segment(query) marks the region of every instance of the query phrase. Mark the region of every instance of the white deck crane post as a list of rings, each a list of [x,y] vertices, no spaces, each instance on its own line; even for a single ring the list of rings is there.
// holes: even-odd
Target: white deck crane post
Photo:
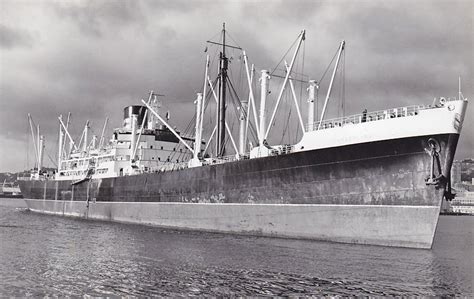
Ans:
[[[38,147],[39,153],[38,171],[38,177],[40,173],[43,165],[44,148],[45,146],[44,141],[44,137],[45,136],[41,135],[39,137],[39,149]],[[39,125],[38,128],[39,130]]]
[[[137,115],[136,114],[132,114],[131,117],[131,133],[130,152],[130,161],[134,161],[135,160],[134,151],[134,146],[136,142],[137,119]]]
[[[201,150],[202,131],[200,130],[202,122],[201,117],[202,119],[202,106],[203,94],[201,93],[197,93],[197,97],[194,103],[196,104],[196,112],[195,135],[195,139],[194,144],[193,157],[189,162],[189,166],[192,167],[201,166],[202,164],[199,158],[199,154]]]
[[[40,125],[37,125],[37,129],[38,153],[38,165],[37,178],[39,178],[41,173],[41,170],[43,165],[44,147],[45,147],[44,142],[44,136],[42,135],[40,135]]]
[[[201,142],[202,138],[201,134],[202,134],[201,128],[202,120],[202,108],[203,94],[201,93],[197,93],[197,98],[195,102],[196,106],[196,118],[195,135],[194,156],[195,159],[198,159],[198,156],[201,150]]]
[[[316,81],[314,80],[309,80],[308,95],[308,121],[307,123],[308,131],[312,131],[313,130],[314,122],[314,117],[315,97]]]
[[[58,167],[57,169],[58,175],[61,168],[62,156],[63,148],[63,144],[64,132],[63,132],[61,124],[59,122],[59,134],[58,151]],[[60,115],[59,118],[62,119],[62,115]]]
[[[266,70],[262,70],[261,73],[261,97],[260,101],[259,120],[260,129],[259,130],[259,135],[258,142],[259,140],[259,145],[262,146],[265,138],[266,122],[266,115],[265,111],[266,105],[266,100],[269,90],[268,91],[270,77],[269,73],[270,72]]]
[[[246,121],[247,116],[246,118],[245,112],[247,108],[247,102],[243,101],[240,106],[239,109],[240,114],[239,115],[239,155],[244,155],[245,151],[246,139],[245,141]]]
[[[328,89],[323,108],[317,129],[319,130],[321,127],[323,121],[327,106],[332,90],[332,88],[337,70],[340,60],[341,55],[344,49],[345,43],[344,39],[340,44],[337,57],[335,66],[332,75],[330,83]]]

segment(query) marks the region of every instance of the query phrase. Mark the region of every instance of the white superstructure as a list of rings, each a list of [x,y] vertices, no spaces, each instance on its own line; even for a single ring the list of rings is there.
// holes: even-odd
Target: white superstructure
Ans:
[[[103,178],[171,170],[184,167],[191,158],[192,154],[169,129],[147,118],[146,108],[142,106],[130,106],[125,108],[125,112],[130,114],[124,120],[123,127],[114,130],[112,138],[106,145],[97,144],[94,137],[89,144],[84,132],[80,142],[83,146],[74,146],[74,141],[70,140],[72,145],[68,151],[62,146],[59,159],[60,163],[55,178],[57,180],[81,180],[93,178]],[[60,136],[65,132],[70,137],[66,126],[62,126]],[[193,139],[181,136],[185,141],[192,143]]]

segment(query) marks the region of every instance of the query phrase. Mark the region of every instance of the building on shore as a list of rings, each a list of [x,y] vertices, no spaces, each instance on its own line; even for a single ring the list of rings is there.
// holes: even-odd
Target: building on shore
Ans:
[[[474,158],[468,158],[466,159],[453,161],[453,164],[451,170],[451,183],[455,190],[459,192],[466,191],[470,191],[470,192],[474,191]]]
[[[466,191],[466,192],[458,194],[455,199],[452,200],[451,205],[451,212],[455,213],[470,214],[474,215],[474,192],[472,192]]]

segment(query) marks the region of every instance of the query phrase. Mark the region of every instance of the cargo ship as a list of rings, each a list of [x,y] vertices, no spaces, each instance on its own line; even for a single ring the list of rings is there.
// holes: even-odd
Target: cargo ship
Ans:
[[[208,41],[208,46],[218,46],[218,70],[215,81],[211,79],[210,55],[206,61],[203,90],[197,94],[195,102],[194,134],[189,136],[176,129],[168,116],[163,116],[159,95],[152,91],[146,101],[125,108],[123,126],[114,130],[111,140],[105,143],[104,133],[107,122],[103,125],[102,136],[89,138],[89,122],[84,128],[80,141],[76,143],[69,131],[69,121],[59,117],[58,169],[53,176],[47,177],[41,172],[44,139],[30,122],[37,160],[36,168],[30,180],[20,181],[20,187],[29,209],[34,212],[91,219],[141,224],[177,229],[331,241],[348,243],[420,248],[431,248],[443,200],[453,200],[450,181],[450,172],[467,105],[459,86],[459,94],[453,98],[438,98],[431,104],[393,108],[328,119],[326,115],[334,81],[345,45],[343,40],[337,49],[334,66],[319,119],[315,120],[315,104],[320,82],[308,80],[307,121],[303,121],[294,86],[298,75],[294,68],[297,55],[305,36],[305,30],[299,34],[289,63],[285,62],[283,80],[270,115],[267,103],[270,79],[278,76],[265,70],[260,71],[260,99],[258,104],[254,94],[254,66],[249,64],[247,54],[238,46],[226,44],[226,31],[224,26],[219,42]],[[242,52],[248,99],[237,101],[239,130],[238,138],[233,138],[231,129],[226,119],[226,96],[234,91],[228,75],[229,58],[225,53],[231,49]],[[285,90],[293,100],[302,136],[293,144],[270,144],[269,133],[273,126],[278,108]],[[215,105],[215,124],[207,141],[203,139],[203,118],[210,104]],[[251,131],[255,132],[253,145],[250,139]],[[225,147],[231,142],[231,149]]]

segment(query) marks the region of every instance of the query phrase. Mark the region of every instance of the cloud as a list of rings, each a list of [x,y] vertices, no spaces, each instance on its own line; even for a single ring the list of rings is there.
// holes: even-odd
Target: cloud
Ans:
[[[59,18],[72,21],[84,34],[93,36],[99,38],[106,34],[106,31],[112,29],[116,31],[135,23],[140,23],[144,16],[141,12],[140,2],[131,0],[115,1],[97,0],[99,1],[69,2],[60,2],[53,6],[53,9]]]
[[[33,46],[34,40],[33,35],[27,31],[19,29],[15,29],[5,25],[0,24],[0,47],[6,49],[12,49],[18,47],[26,47],[28,48]]]
[[[0,147],[12,148],[25,138],[27,130],[26,115],[29,111],[45,133],[50,153],[54,156],[58,114],[73,113],[73,134],[79,134],[85,121],[90,118],[95,131],[99,132],[106,115],[110,117],[109,128],[120,126],[123,106],[139,103],[152,89],[166,95],[163,110],[171,110],[173,123],[184,130],[193,116],[195,93],[202,90],[206,40],[219,40],[222,23],[226,22],[230,42],[245,48],[251,62],[256,64],[257,70],[274,68],[302,29],[307,29],[306,39],[298,63],[297,70],[316,80],[320,79],[342,39],[346,39],[345,68],[345,108],[347,114],[358,113],[364,109],[374,110],[413,104],[430,104],[434,97],[457,95],[457,79],[460,74],[466,83],[463,89],[465,97],[473,97],[472,82],[474,68],[472,26],[472,1],[344,1],[105,1],[47,1],[30,2],[3,0],[0,25]],[[290,98],[286,94],[277,118],[280,122],[274,129],[276,142],[281,140],[278,130],[285,128],[289,110],[293,109],[285,138],[294,139],[298,122]],[[458,157],[472,156],[474,129],[473,108],[469,107],[464,130],[459,143]],[[244,90],[240,96],[245,97],[245,80],[237,51],[230,51],[236,88]],[[24,152],[8,151],[12,158],[2,162],[0,171],[23,168]],[[337,80],[328,117],[340,114],[337,108],[341,106],[341,83]],[[270,105],[274,104],[281,80],[275,77],[271,81]],[[305,86],[297,85],[297,93],[302,95],[302,110],[305,118]],[[320,97],[324,97],[330,72],[321,84]],[[208,54],[214,57],[218,49],[209,46]],[[229,122],[235,122],[235,113],[229,110]],[[216,63],[211,68],[215,74]]]

